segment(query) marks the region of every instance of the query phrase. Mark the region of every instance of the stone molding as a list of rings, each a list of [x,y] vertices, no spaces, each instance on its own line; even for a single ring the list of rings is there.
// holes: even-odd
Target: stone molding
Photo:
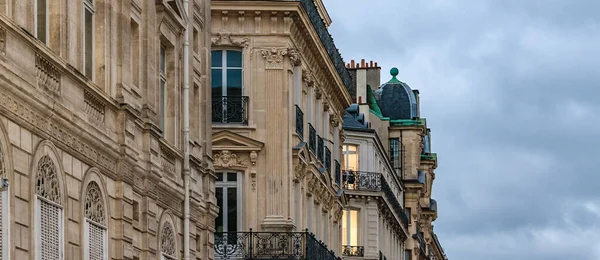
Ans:
[[[212,45],[215,46],[228,46],[246,48],[249,46],[250,42],[250,38],[246,36],[232,36],[231,33],[227,32],[220,32],[211,38]]]
[[[241,158],[235,153],[228,150],[222,150],[220,151],[214,155],[214,162],[213,162],[215,167],[225,168],[238,167],[243,167],[243,168],[247,167],[247,162]]]

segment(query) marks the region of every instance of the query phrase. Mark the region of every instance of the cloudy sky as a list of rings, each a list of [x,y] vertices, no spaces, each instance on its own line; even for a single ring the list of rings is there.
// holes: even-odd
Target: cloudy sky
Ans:
[[[600,259],[600,173],[597,169],[600,155],[600,1],[594,0],[324,0],[334,21],[331,30],[337,45],[346,61],[363,58],[376,61],[383,67],[381,79],[387,81],[389,68],[396,65],[400,71],[399,78],[421,92],[421,115],[427,118],[432,134],[432,149],[438,153],[439,162],[433,193],[439,204],[439,216],[434,227],[450,260],[505,260]]]

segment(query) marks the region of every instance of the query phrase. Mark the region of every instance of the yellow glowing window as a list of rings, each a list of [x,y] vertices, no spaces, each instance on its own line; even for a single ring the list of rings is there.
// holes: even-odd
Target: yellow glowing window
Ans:
[[[347,246],[358,246],[358,210],[346,210],[343,212],[342,223],[342,245]]]
[[[358,159],[357,146],[355,145],[344,145],[343,147],[344,163],[344,169],[342,170],[358,170]]]

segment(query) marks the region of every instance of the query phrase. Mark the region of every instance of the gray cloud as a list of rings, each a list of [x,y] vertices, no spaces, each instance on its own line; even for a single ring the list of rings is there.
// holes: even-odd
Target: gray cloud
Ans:
[[[325,0],[333,22],[331,31],[337,44],[346,60],[363,58],[375,60],[383,67],[383,81],[388,79],[387,70],[393,66],[400,68],[400,78],[421,92],[421,115],[427,118],[433,137],[432,147],[439,155],[439,165],[434,186],[434,197],[439,201],[439,217],[435,224],[435,229],[450,259],[484,259],[495,260],[512,259],[600,259],[600,176],[596,174],[600,143],[600,73],[600,17],[596,14],[600,7],[600,0],[509,0],[503,1],[481,0],[439,0],[423,1],[391,0],[361,1]]]

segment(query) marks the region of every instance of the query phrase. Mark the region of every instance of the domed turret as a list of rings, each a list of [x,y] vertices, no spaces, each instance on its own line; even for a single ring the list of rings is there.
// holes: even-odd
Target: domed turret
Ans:
[[[418,117],[416,96],[410,87],[405,83],[398,80],[397,76],[399,73],[398,69],[394,67],[390,71],[392,79],[382,85],[379,89],[374,92],[377,103],[381,111],[383,116],[392,119],[411,119]]]

